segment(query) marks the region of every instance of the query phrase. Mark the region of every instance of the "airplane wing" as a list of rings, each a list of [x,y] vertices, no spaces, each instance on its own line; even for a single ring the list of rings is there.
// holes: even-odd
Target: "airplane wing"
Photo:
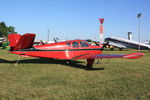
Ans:
[[[92,59],[105,58],[118,58],[131,59],[136,59],[141,57],[144,56],[144,53],[137,52],[139,53],[124,54],[99,54],[93,55],[89,54],[85,54],[74,57],[73,59]]]
[[[128,48],[120,43],[117,43],[109,41],[108,44],[116,47],[125,49]]]

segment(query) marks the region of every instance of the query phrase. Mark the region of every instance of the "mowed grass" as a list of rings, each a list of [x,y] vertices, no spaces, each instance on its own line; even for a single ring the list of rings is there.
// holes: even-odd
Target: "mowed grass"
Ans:
[[[67,65],[64,60],[45,59],[33,58],[23,58],[22,56],[17,67],[15,67],[15,63],[19,56],[12,54],[8,53],[8,51],[0,49],[0,100],[150,100],[150,53],[147,51],[143,51],[146,55],[142,58],[133,60],[125,59],[106,59],[100,60],[102,64],[96,64],[97,60],[95,61],[94,66],[95,70],[87,70],[84,68],[86,64],[86,60],[73,61],[70,65]],[[136,52],[137,51],[104,51],[104,53],[119,53],[124,54]]]

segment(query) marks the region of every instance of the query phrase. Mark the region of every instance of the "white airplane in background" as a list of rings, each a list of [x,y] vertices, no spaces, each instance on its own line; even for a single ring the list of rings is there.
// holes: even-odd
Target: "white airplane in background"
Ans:
[[[120,50],[123,49],[130,48],[134,49],[138,49],[139,45],[139,42],[135,41],[122,38],[118,37],[107,37],[109,38],[105,38],[105,42],[108,46],[109,45],[119,48]],[[140,49],[143,50],[150,50],[150,45],[144,44],[145,43],[140,43]]]

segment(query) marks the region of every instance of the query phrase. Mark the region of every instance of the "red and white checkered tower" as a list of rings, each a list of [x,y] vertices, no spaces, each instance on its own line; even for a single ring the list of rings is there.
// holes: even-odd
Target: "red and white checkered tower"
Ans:
[[[104,39],[104,35],[103,28],[104,18],[101,18],[99,19],[100,23],[100,46],[103,46]]]

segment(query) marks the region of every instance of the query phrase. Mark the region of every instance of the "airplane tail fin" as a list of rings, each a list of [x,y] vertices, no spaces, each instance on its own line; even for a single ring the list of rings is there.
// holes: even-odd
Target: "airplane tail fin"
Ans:
[[[23,35],[17,34],[10,34],[8,35],[8,39],[10,42],[10,51],[18,50],[23,49],[29,48],[33,47],[34,40],[35,38],[35,34],[29,33],[27,33]]]

